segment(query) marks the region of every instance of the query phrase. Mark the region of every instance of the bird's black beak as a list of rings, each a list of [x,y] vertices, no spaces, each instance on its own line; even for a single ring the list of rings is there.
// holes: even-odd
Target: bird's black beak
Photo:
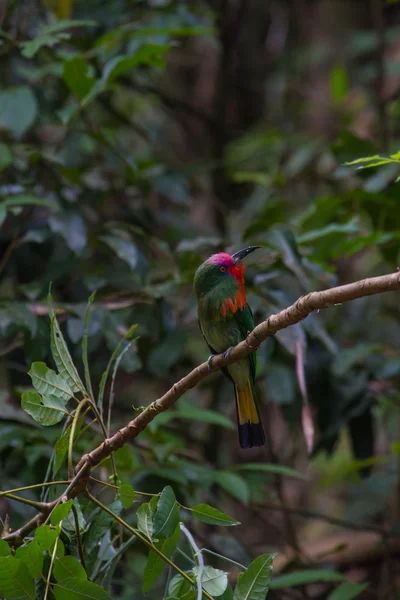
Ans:
[[[236,265],[241,263],[244,258],[249,254],[258,249],[263,248],[260,246],[250,246],[248,247],[243,249],[239,251],[232,255],[232,257]]]

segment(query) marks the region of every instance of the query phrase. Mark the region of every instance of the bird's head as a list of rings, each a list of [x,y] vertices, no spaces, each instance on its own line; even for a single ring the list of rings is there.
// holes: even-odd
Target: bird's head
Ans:
[[[199,297],[215,290],[220,290],[225,293],[225,297],[233,296],[240,290],[244,295],[244,265],[242,261],[248,255],[262,246],[250,246],[239,251],[232,255],[222,252],[213,255],[200,265],[195,274],[194,281],[195,294]]]

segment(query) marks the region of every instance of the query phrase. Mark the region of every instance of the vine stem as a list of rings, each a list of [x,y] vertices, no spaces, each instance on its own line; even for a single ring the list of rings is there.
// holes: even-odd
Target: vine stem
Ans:
[[[192,548],[193,552],[198,564],[198,570],[196,575],[197,591],[197,600],[202,600],[202,581],[204,569],[204,560],[200,550],[197,545],[190,531],[186,527],[183,523],[180,523],[180,528],[182,532],[183,532]]]
[[[165,562],[182,576],[187,581],[195,588],[196,584],[191,578],[166,556],[144,536],[137,530],[132,527],[91,494],[87,491],[87,496],[93,503],[113,517],[116,521],[133,534],[141,541],[161,558]],[[203,588],[202,592],[204,596],[210,600],[214,600]]]

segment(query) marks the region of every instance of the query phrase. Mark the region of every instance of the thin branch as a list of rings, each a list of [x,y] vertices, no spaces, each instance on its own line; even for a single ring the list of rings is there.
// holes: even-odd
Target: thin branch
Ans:
[[[2,537],[11,544],[21,543],[22,539],[42,523],[50,511],[62,500],[87,494],[87,484],[92,469],[131,439],[136,438],[158,414],[173,406],[184,393],[218,370],[243,358],[258,349],[262,342],[277,332],[301,321],[313,312],[360,298],[400,289],[400,271],[391,274],[367,279],[318,292],[313,292],[301,297],[289,307],[274,315],[270,315],[267,320],[258,325],[245,339],[231,350],[228,361],[222,353],[215,357],[210,371],[206,362],[197,367],[170,388],[163,396],[152,403],[129,423],[91,452],[82,456],[76,468],[76,474],[60,498],[45,506],[45,512],[40,513],[17,531]],[[134,534],[138,533],[131,529]]]

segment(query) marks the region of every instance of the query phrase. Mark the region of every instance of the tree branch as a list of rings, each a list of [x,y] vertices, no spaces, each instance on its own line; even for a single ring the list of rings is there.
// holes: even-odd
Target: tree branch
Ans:
[[[284,329],[305,319],[312,312],[354,300],[360,298],[400,289],[400,271],[391,274],[367,279],[341,286],[318,292],[313,292],[301,297],[292,305],[276,314],[269,316],[267,320],[255,327],[244,340],[232,349],[228,361],[223,354],[216,355],[212,363],[212,369],[208,370],[207,362],[201,364],[175,384],[161,397],[153,402],[130,422],[105,441],[90,453],[83,455],[76,468],[76,474],[60,498],[72,498],[85,492],[91,469],[124,445],[128,441],[137,437],[158,414],[173,406],[178,399],[188,390],[194,387],[214,372],[245,357],[258,349],[262,342],[278,331]],[[40,514],[16,532],[5,536],[5,540],[11,543],[17,542],[41,523],[46,515]]]

